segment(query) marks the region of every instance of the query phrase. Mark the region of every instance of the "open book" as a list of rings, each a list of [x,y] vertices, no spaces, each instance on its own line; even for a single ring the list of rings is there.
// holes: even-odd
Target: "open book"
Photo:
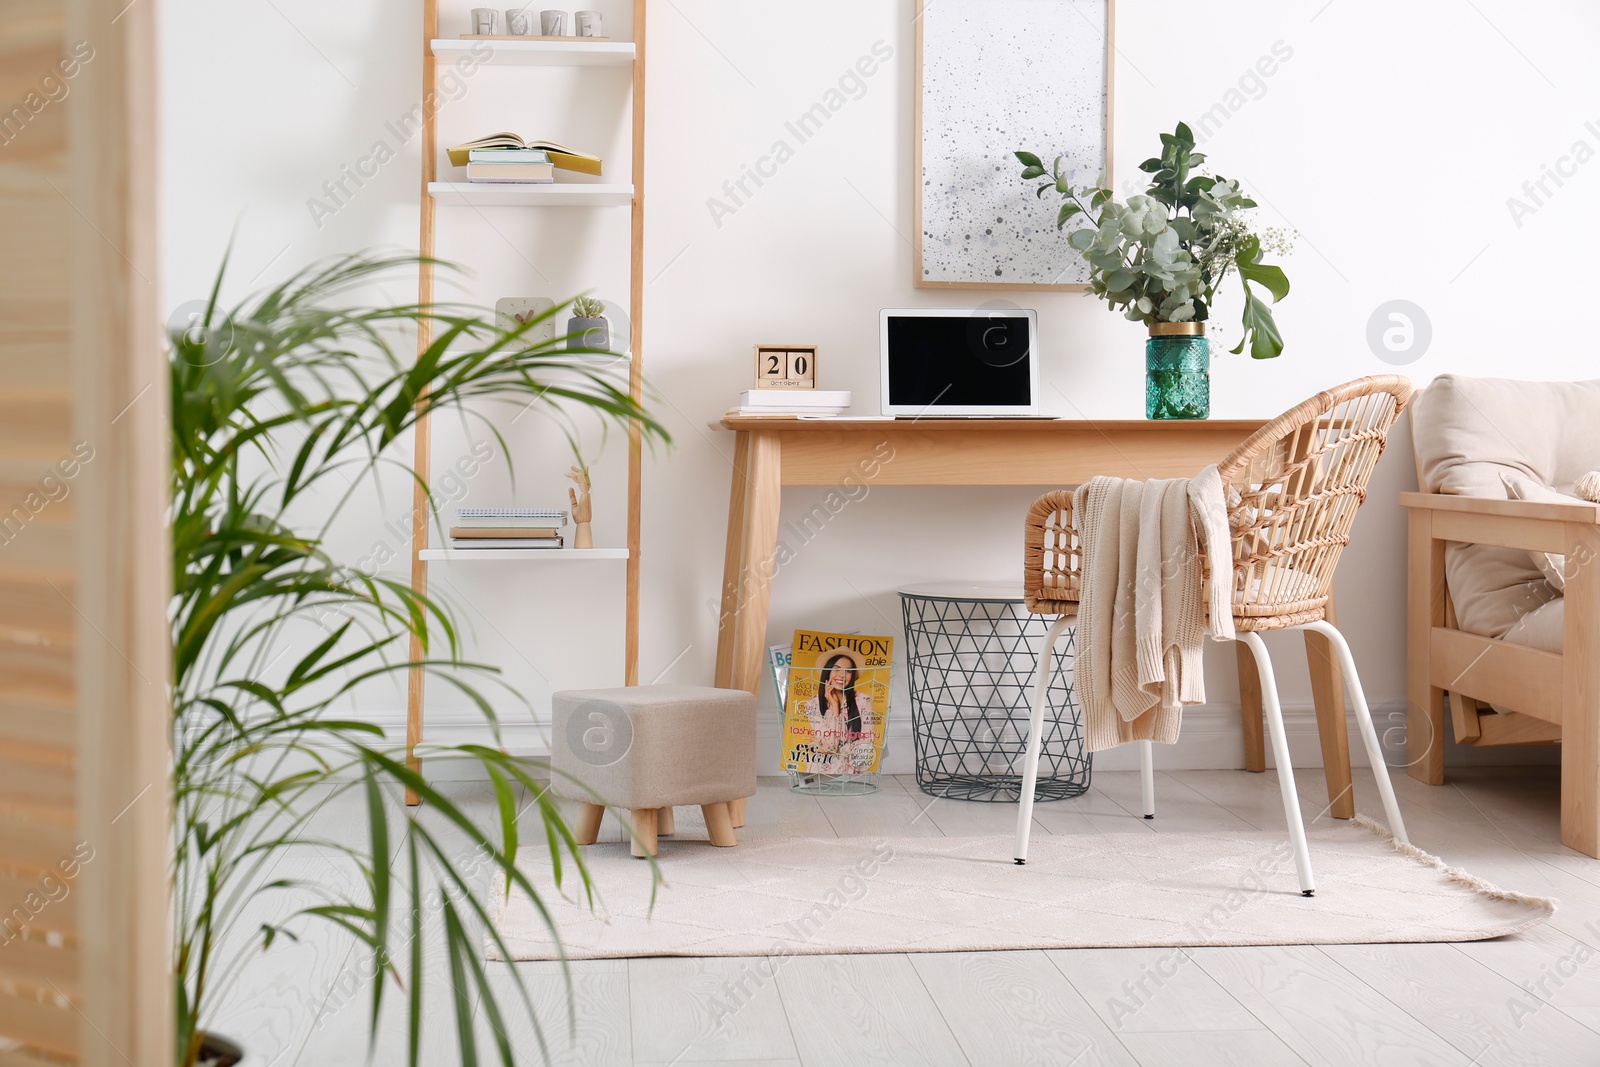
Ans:
[[[467,166],[471,152],[476,149],[541,149],[547,152],[551,163],[557,168],[599,176],[602,172],[602,162],[599,157],[584,153],[548,140],[526,140],[513,132],[498,132],[448,148],[448,156],[452,166]]]

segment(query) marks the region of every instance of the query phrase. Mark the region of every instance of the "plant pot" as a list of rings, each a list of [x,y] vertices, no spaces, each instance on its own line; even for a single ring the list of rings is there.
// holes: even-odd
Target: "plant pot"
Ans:
[[[569,350],[581,349],[587,350],[610,351],[609,323],[605,317],[587,318],[573,317],[569,318],[567,331],[568,337],[567,346]]]
[[[203,1038],[197,1062],[197,1067],[232,1067],[244,1063],[245,1053],[239,1046],[225,1038],[208,1033]]]
[[[1152,323],[1146,349],[1146,418],[1153,420],[1180,419],[1206,419],[1209,415],[1209,349],[1203,323]]]

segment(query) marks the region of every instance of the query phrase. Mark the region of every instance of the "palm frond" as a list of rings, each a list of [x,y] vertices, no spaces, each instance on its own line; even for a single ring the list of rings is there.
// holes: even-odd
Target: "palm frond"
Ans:
[[[403,253],[345,255],[308,266],[277,285],[227,308],[221,304],[226,260],[196,326],[171,342],[173,598],[174,963],[180,1067],[191,1067],[219,1002],[252,954],[314,922],[352,940],[377,962],[369,1006],[373,1039],[391,981],[406,989],[408,1061],[417,1064],[425,1025],[426,929],[432,915],[442,924],[458,1048],[464,1063],[479,1062],[473,1016],[478,1004],[494,1031],[493,1056],[510,1066],[502,993],[487,980],[478,926],[505,952],[482,897],[488,888],[463,875],[433,820],[487,863],[499,894],[528,894],[555,936],[553,920],[517,861],[523,847],[516,791],[530,789],[557,885],[574,878],[592,907],[597,897],[580,848],[544,788],[523,765],[489,744],[444,749],[479,766],[494,795],[490,817],[480,822],[398,758],[380,728],[341,711],[361,689],[418,669],[464,693],[498,741],[497,703],[520,701],[489,666],[466,660],[461,629],[449,605],[394,578],[364,573],[329,554],[320,531],[297,528],[290,509],[337,475],[357,483],[391,464],[417,475],[393,447],[425,416],[447,412],[485,420],[481,405],[500,402],[567,421],[574,409],[638,431],[651,446],[668,443],[667,432],[630,393],[599,368],[569,362],[561,341],[530,343],[534,319],[508,330],[480,309],[443,305],[365,306],[354,299],[367,287],[433,263]],[[275,874],[284,856],[299,848],[320,848],[354,870],[353,889]],[[360,833],[330,833],[316,824],[323,807],[339,797],[365,808]],[[392,822],[399,789],[421,794],[431,819]],[[276,907],[285,913],[245,930],[246,916]],[[532,1015],[533,1005],[519,979],[515,1008]],[[420,661],[409,656],[412,639],[424,650]],[[417,353],[419,328],[431,341]],[[354,491],[345,487],[333,514]]]

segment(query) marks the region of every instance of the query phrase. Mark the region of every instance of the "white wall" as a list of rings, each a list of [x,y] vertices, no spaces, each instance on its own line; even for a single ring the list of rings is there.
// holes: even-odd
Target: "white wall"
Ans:
[[[1178,119],[1223,118],[1203,145],[1217,168],[1257,195],[1265,222],[1296,227],[1299,249],[1285,265],[1295,289],[1278,314],[1289,347],[1274,363],[1219,354],[1212,373],[1216,417],[1268,417],[1327,384],[1391,369],[1367,347],[1368,316],[1388,300],[1409,299],[1432,321],[1432,346],[1404,370],[1420,383],[1443,371],[1535,378],[1591,376],[1593,361],[1581,330],[1596,227],[1589,208],[1600,185],[1600,74],[1586,53],[1600,28],[1600,10],[1586,3],[1327,0],[1193,4],[1120,0],[1116,32],[1115,170],[1120,184]],[[822,386],[853,389],[860,409],[876,410],[876,310],[901,304],[965,305],[1000,296],[1038,309],[1047,346],[1046,405],[1057,415],[1126,419],[1141,414],[1141,331],[1080,294],[917,291],[911,281],[912,2],[756,4],[724,0],[675,0],[651,5],[648,113],[645,363],[676,445],[647,465],[641,677],[710,682],[732,437],[709,426],[750,382],[750,345],[770,341],[819,343]],[[168,305],[201,293],[236,221],[235,285],[261,284],[323,252],[416,242],[418,145],[412,140],[319,229],[306,204],[419,99],[418,3],[259,1],[228,6],[168,0],[165,15]],[[898,633],[897,584],[943,578],[1015,578],[1020,564],[1018,525],[1034,489],[877,489],[847,508],[777,576],[770,640],[801,625]],[[621,573],[448,572],[489,657],[540,707],[551,688],[615,681]],[[1404,706],[1402,518],[1394,495],[1415,482],[1403,439],[1385,459],[1338,580],[1342,617],[1376,709],[1394,714]],[[617,284],[577,252],[578,224],[496,212],[463,219],[441,250],[480,269],[472,299]],[[529,71],[480,70],[445,114],[446,137],[483,125],[600,138],[626,174],[619,127],[576,85],[520,81]],[[1232,650],[1218,647],[1210,659],[1213,704],[1199,712],[1168,765],[1236,765]],[[881,40],[894,54],[810,141],[799,145],[784,124],[810,107]],[[550,496],[567,461],[548,432],[518,429],[519,501]],[[1281,678],[1299,740],[1310,740],[1309,693],[1296,640],[1278,638]],[[621,541],[620,501],[621,439],[614,436],[602,458],[600,543]],[[711,203],[781,139],[795,154],[728,214]],[[370,508],[340,528],[340,545],[359,557],[385,535]],[[498,468],[470,483],[473,501],[504,495]],[[435,463],[448,464],[467,446],[465,434],[442,433]],[[821,490],[790,491],[784,523],[817,502]],[[1215,321],[1235,340],[1237,303],[1223,303]],[[1566,173],[1532,192],[1547,166]],[[369,712],[391,715],[400,705],[373,700]],[[405,514],[399,484],[384,507]],[[1290,50],[1263,78],[1256,65]],[[605,8],[616,32],[624,3]]]

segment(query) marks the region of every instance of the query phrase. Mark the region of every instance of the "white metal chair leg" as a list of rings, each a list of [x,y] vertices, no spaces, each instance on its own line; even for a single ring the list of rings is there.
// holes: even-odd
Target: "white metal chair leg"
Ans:
[[[1265,715],[1278,774],[1288,832],[1294,852],[1299,883],[1303,894],[1311,897],[1315,888],[1309,854],[1292,768],[1275,677],[1266,646],[1258,634],[1244,630],[1237,637],[1250,648],[1257,664]]]
[[[1153,759],[1153,743],[1147,740],[1139,743],[1141,763],[1141,797],[1144,819],[1154,819],[1155,807],[1155,789]]]
[[[1038,772],[1038,765],[1042,742],[1042,726],[1055,644],[1062,634],[1075,620],[1075,616],[1064,615],[1051,626],[1042,643],[1035,678],[1034,696],[1023,769],[1014,855],[1016,864],[1026,863],[1032,810]]]
[[[1409,843],[1383,754],[1355,664],[1349,646],[1338,629],[1323,619],[1305,626],[1327,636],[1339,655],[1341,670],[1347,684],[1347,689],[1356,712],[1358,724],[1392,835],[1401,843]]]

